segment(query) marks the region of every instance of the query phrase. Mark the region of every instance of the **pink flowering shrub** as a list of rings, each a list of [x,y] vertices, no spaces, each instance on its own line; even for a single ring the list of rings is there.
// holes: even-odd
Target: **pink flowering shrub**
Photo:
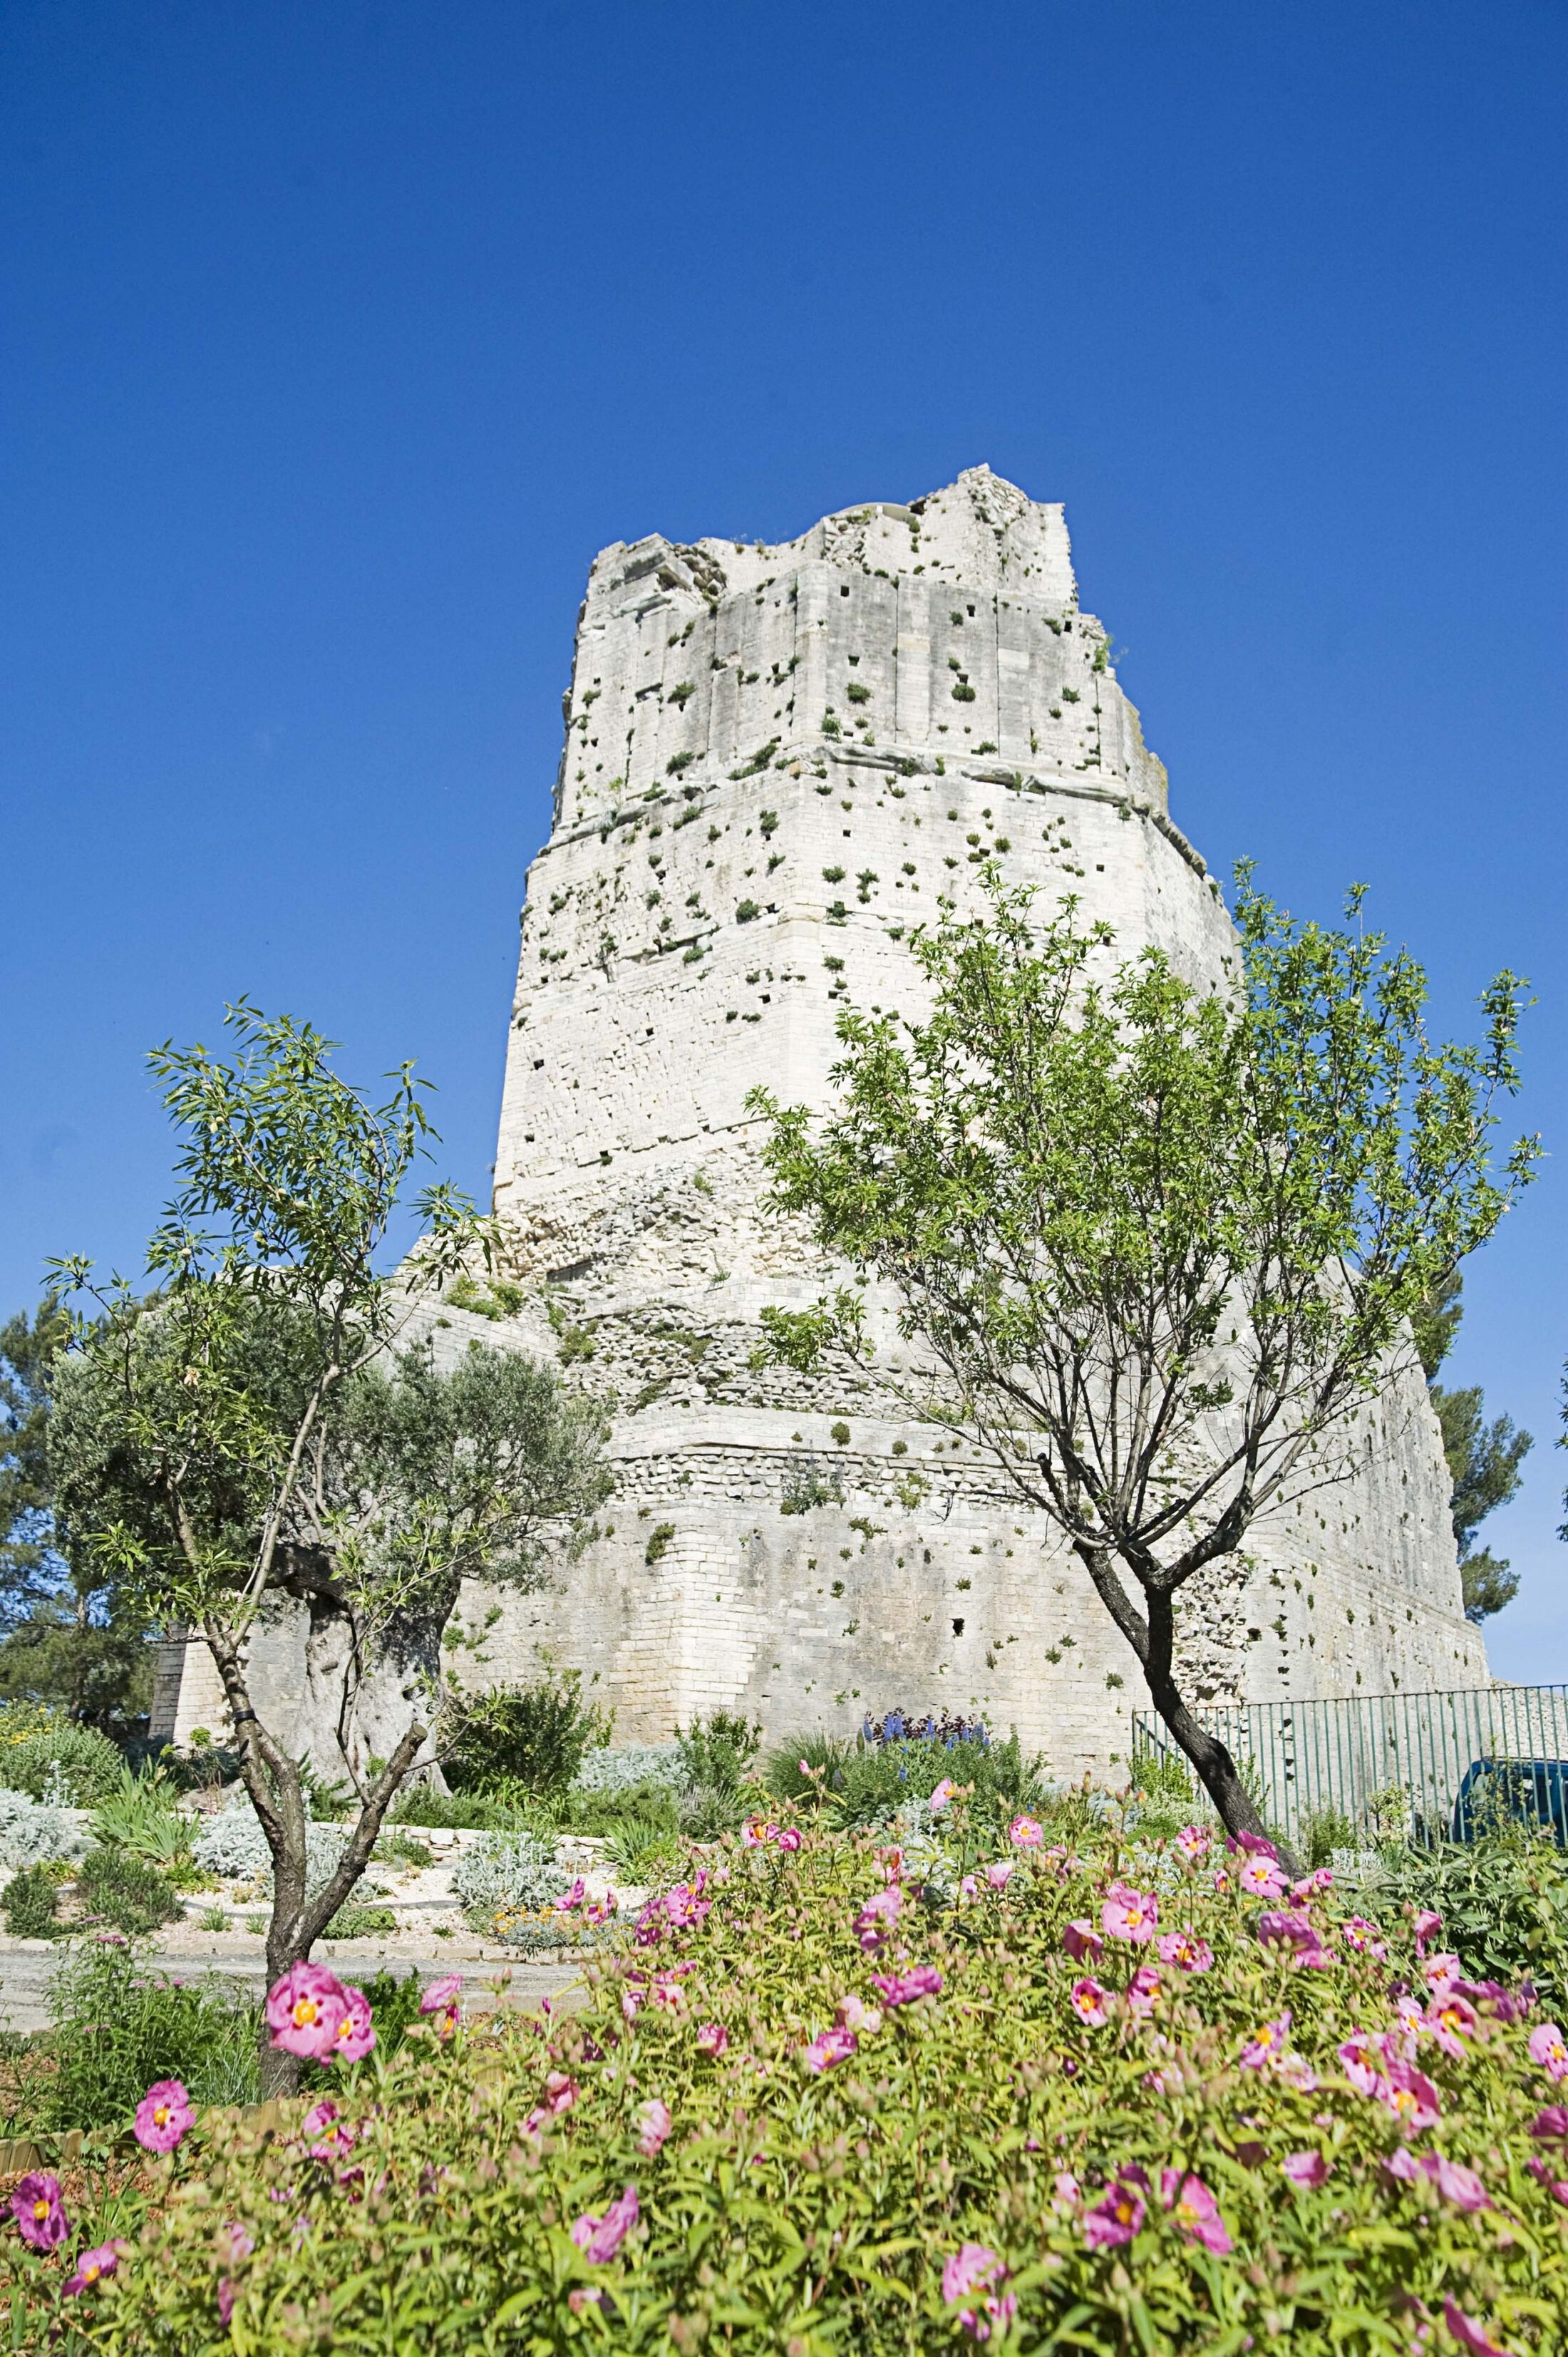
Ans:
[[[581,2011],[459,2019],[450,1989],[390,2059],[376,2050],[349,2087],[285,2124],[199,2122],[167,2164],[179,2184],[70,2305],[102,2357],[182,2357],[195,2350],[461,2348],[494,2357],[600,2347],[639,2357],[703,2351],[897,2357],[969,2348],[1166,2357],[1273,2347],[1298,2357],[1447,2357],[1459,2351],[1549,2357],[1568,2315],[1568,2074],[1561,2032],[1523,1985],[1468,1979],[1429,1918],[1359,1919],[1320,1878],[1294,1882],[1266,1853],[1185,1835],[1133,1849],[1113,1821],[1073,1853],[997,1818],[988,1856],[972,1836],[947,1898],[926,1891],[900,1850],[818,1831],[725,1845],[657,1904],[635,1936],[591,1962]],[[334,2009],[317,1986],[292,1991],[285,2029],[301,2003]],[[55,2233],[45,2191],[32,2230]]]

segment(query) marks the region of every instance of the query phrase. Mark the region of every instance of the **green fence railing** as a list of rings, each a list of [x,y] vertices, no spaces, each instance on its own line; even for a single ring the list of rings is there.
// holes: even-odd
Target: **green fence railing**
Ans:
[[[1337,1814],[1339,1839],[1356,1846],[1403,1838],[1424,1844],[1467,1837],[1496,1811],[1539,1824],[1568,1846],[1568,1685],[1498,1685],[1444,1693],[1359,1696],[1215,1707],[1197,1713],[1206,1729],[1225,1741],[1265,1818],[1295,1846],[1303,1846],[1309,1820]],[[1133,1715],[1133,1757],[1182,1758],[1162,1722],[1152,1714]]]

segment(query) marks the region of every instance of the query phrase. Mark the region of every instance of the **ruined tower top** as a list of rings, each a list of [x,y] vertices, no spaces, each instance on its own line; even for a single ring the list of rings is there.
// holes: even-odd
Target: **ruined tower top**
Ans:
[[[796,540],[776,545],[707,539],[684,546],[657,535],[605,549],[594,564],[580,619],[556,823],[576,823],[674,784],[708,787],[836,745],[934,764],[988,759],[1013,772],[1090,780],[1164,813],[1165,773],[1143,745],[1136,714],[1114,681],[1105,631],[1079,609],[1062,507],[1037,502],[983,466],[909,504],[864,504],[824,518]]]

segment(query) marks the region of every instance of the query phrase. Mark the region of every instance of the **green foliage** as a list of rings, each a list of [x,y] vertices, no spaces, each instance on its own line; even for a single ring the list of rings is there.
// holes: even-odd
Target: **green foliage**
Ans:
[[[1368,1910],[1393,1925],[1407,1906],[1434,1909],[1443,1917],[1443,1942],[1459,1954],[1467,1976],[1513,1981],[1530,1975],[1549,2011],[1568,2004],[1568,1867],[1552,1836],[1501,1819],[1477,1839],[1461,1846],[1385,1847],[1377,1868],[1357,1893]]]
[[[1517,1428],[1506,1415],[1486,1425],[1480,1386],[1449,1389],[1434,1380],[1455,1340],[1463,1313],[1461,1277],[1454,1271],[1430,1290],[1412,1314],[1412,1332],[1440,1427],[1452,1484],[1451,1512],[1458,1548],[1466,1617],[1477,1623],[1508,1604],[1518,1591],[1519,1577],[1507,1563],[1476,1544],[1480,1522],[1518,1494],[1522,1459],[1533,1444],[1532,1436]]]
[[[320,1936],[325,1940],[347,1941],[383,1935],[396,1931],[399,1921],[392,1909],[373,1903],[352,1903],[340,1909],[328,1923]]]
[[[8,1714],[0,1714],[0,1784],[38,1799],[59,1797],[71,1806],[91,1806],[117,1790],[125,1772],[123,1754],[97,1729],[53,1716],[41,1724],[35,1718],[24,1719],[23,1726],[33,1729],[14,1741],[6,1741]]]
[[[608,1741],[614,1718],[584,1695],[580,1673],[551,1671],[532,1686],[499,1686],[461,1700],[455,1710],[446,1771],[456,1791],[489,1791],[505,1777],[529,1792],[547,1795],[571,1785],[588,1750]]]
[[[443,1794],[422,1783],[403,1790],[389,1813],[388,1823],[392,1825],[423,1826],[436,1830],[507,1830],[515,1823],[515,1812],[511,1806],[478,1792]]]
[[[888,1824],[914,1803],[925,1803],[943,1781],[972,1791],[972,1814],[992,1827],[1021,1809],[1039,1810],[1047,1792],[1037,1760],[1026,1760],[1015,1731],[1006,1741],[944,1743],[918,1736],[883,1744],[858,1738],[844,1759],[841,1780],[829,1803],[832,1821],[849,1827]]]
[[[183,1910],[172,1883],[154,1867],[124,1849],[103,1848],[90,1851],[77,1869],[77,1900],[89,1921],[106,1923],[131,1938],[141,1937],[178,1918]]]
[[[0,1906],[6,1932],[13,1937],[52,1939],[59,1932],[59,1877],[46,1865],[25,1867],[11,1877],[0,1893]]]
[[[32,1318],[21,1311],[0,1327],[0,1626],[10,1627],[56,1593],[64,1572],[53,1515],[53,1494],[47,1458],[51,1363],[70,1338],[70,1318],[53,1296],[46,1297]]]
[[[217,1981],[174,1983],[160,1976],[139,1948],[91,1942],[65,1958],[49,1986],[50,2049],[56,2064],[39,2126],[57,2130],[127,2126],[148,2085],[161,2078],[178,2077],[198,2104],[228,2104],[255,2100],[258,2012]]]
[[[1442,2115],[1435,2133],[1409,2131],[1348,2080],[1337,2050],[1351,2034],[1397,2033],[1389,1987],[1420,1978],[1407,1929],[1391,1930],[1386,1962],[1356,1952],[1316,1902],[1337,1964],[1305,1972],[1257,1938],[1261,1904],[1158,1848],[1133,1855],[1112,1817],[1072,1857],[1015,1852],[1007,1887],[924,1904],[905,1886],[893,1956],[865,1953],[855,1926],[888,1864],[870,1842],[808,1836],[800,1853],[734,1850],[703,1921],[588,1966],[584,2008],[542,2024],[503,2011],[439,2044],[419,2034],[360,2067],[348,2105],[357,2134],[342,2171],[310,2161],[299,2126],[215,2119],[194,2132],[174,2164],[180,2190],[122,2228],[134,2247],[91,2311],[102,2357],[177,2357],[216,2347],[219,2280],[234,2286],[233,2345],[259,2352],[298,2347],[304,2319],[323,2345],[373,2353],[431,2345],[491,2357],[548,2357],[593,2342],[638,2357],[722,2348],[739,2357],[922,2357],[971,2345],[942,2271],[966,2241],[994,2254],[1018,2312],[999,2344],[1096,2357],[1206,2357],[1275,2346],[1296,2357],[1395,2357],[1429,2319],[1435,2349],[1446,2299],[1518,2357],[1550,2357],[1568,2298],[1568,2256],[1550,2185],[1529,2173],[1530,2119],[1553,2090],[1527,2051],[1528,2026],[1485,2015],[1463,2060],[1421,2042]],[[1152,1951],[1111,1939],[1095,1968],[1108,1994],[1103,2023],[1087,2026],[1069,1996],[1084,1967],[1063,1952],[1068,1922],[1099,1918],[1109,1887],[1128,1872],[1213,1953],[1212,1969],[1188,1976],[1169,1969],[1143,2013],[1120,1993]],[[614,2257],[591,2258],[571,2232],[632,2184],[639,2218]],[[1116,2171],[1143,2172],[1124,2243],[1100,2249],[1085,2227]],[[1224,2227],[1209,2250],[1162,2195],[1165,2169],[1201,2180]],[[1480,2176],[1488,2207],[1440,2196],[1420,2161],[1434,2155]],[[886,2006],[872,1974],[927,1966],[940,1986],[917,2003]],[[1249,2068],[1248,2048],[1289,2009],[1285,2067]],[[839,2061],[811,2069],[810,2044],[846,2012],[853,2022]],[[649,2152],[645,2117],[653,2098],[670,2111],[670,2133]],[[1317,2155],[1325,2181],[1296,2184],[1281,2163]],[[1412,2184],[1385,2169],[1404,2143],[1418,2162]],[[718,2057],[697,2032],[711,2022],[727,2036]],[[255,2247],[236,2264],[228,2222]]]
[[[648,1538],[645,1547],[645,1562],[651,1566],[660,1560],[676,1534],[676,1525],[669,1523],[662,1523],[654,1526]]]
[[[677,1730],[677,1741],[688,1786],[737,1793],[747,1780],[761,1746],[761,1723],[747,1721],[744,1716],[718,1709],[683,1731]]]
[[[1336,1852],[1353,1848],[1356,1845],[1356,1827],[1348,1814],[1334,1803],[1328,1803],[1308,1813],[1303,1827],[1303,1847],[1305,1863],[1313,1869],[1328,1865]]]
[[[803,1735],[783,1738],[770,1750],[762,1765],[761,1779],[768,1792],[780,1799],[799,1802],[843,1791],[845,1772],[855,1749],[851,1741],[815,1728]]]
[[[123,1766],[116,1788],[99,1803],[91,1821],[92,1838],[102,1847],[122,1849],[166,1871],[190,1864],[193,1827],[176,1805],[173,1788],[159,1771],[138,1774]]]
[[[1517,1085],[1514,1047],[1523,988],[1507,973],[1487,988],[1480,1045],[1435,1045],[1424,1028],[1425,974],[1359,922],[1360,891],[1349,896],[1350,931],[1296,924],[1240,877],[1236,913],[1242,970],[1226,990],[1199,991],[1153,947],[1101,980],[1111,928],[1079,924],[1071,899],[1047,920],[987,864],[988,909],[911,936],[933,1003],[926,1020],[843,1010],[836,1105],[822,1121],[757,1089],[747,1102],[770,1122],[771,1209],[799,1220],[858,1280],[804,1313],[776,1310],[763,1321],[777,1354],[799,1367],[826,1350],[868,1358],[861,1287],[875,1279],[898,1299],[898,1329],[939,1371],[931,1406],[990,1458],[1073,1547],[1145,1672],[1155,1705],[1230,1824],[1252,1822],[1230,1759],[1186,1708],[1176,1674],[1176,1600],[1187,1579],[1240,1544],[1255,1515],[1349,1469],[1350,1418],[1388,1383],[1408,1318],[1464,1254],[1486,1240],[1532,1170],[1539,1145],[1522,1138],[1498,1169],[1491,1146],[1501,1102]]]

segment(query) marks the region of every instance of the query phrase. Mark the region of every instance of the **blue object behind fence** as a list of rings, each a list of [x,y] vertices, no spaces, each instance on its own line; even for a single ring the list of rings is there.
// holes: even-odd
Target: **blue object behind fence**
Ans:
[[[1477,1759],[1466,1769],[1455,1801],[1451,1835],[1455,1843],[1468,1842],[1486,1827],[1487,1820],[1504,1816],[1551,1830],[1559,1845],[1568,1848],[1568,1760]]]

